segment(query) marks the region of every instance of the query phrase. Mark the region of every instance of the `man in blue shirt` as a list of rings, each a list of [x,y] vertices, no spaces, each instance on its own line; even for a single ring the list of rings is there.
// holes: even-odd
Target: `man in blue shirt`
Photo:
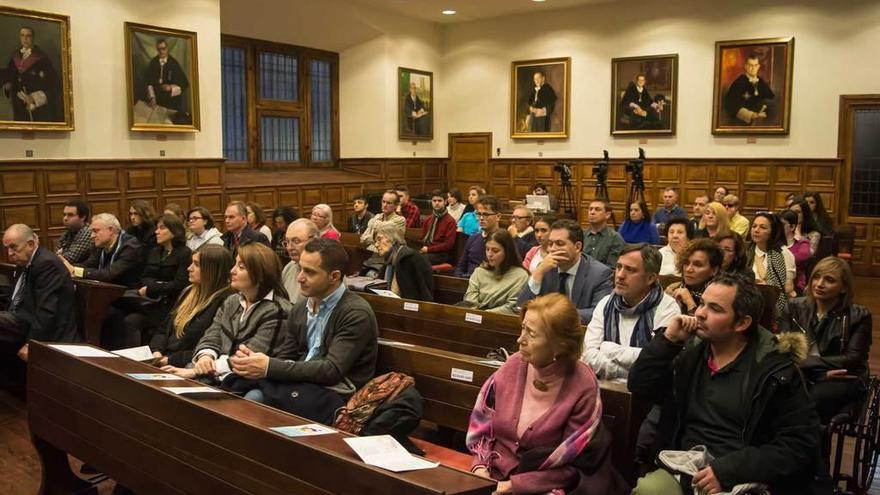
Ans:
[[[653,217],[653,221],[657,226],[658,232],[665,236],[665,229],[666,225],[670,219],[679,217],[683,218],[687,218],[687,212],[677,204],[678,198],[677,192],[672,188],[666,188],[663,193],[663,207],[657,209]]]
[[[475,205],[476,213],[481,229],[480,233],[471,235],[466,242],[463,255],[455,269],[454,273],[455,277],[468,278],[473,272],[485,259],[485,238],[498,230],[501,215],[500,210],[500,202],[496,197],[487,195],[480,198]]]

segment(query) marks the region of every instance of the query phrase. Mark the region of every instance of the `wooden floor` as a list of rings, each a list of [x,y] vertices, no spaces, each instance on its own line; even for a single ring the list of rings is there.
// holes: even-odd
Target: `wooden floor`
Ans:
[[[16,495],[35,494],[39,489],[41,468],[35,451],[30,442],[26,419],[26,409],[24,401],[0,389],[0,474],[0,494]],[[875,316],[874,333],[874,345],[871,350],[870,365],[873,374],[880,374],[880,322],[880,296],[880,279],[856,277],[856,301],[868,307]],[[109,494],[112,489],[112,481],[105,481],[99,485],[99,494]],[[869,494],[880,495],[880,481],[876,477]],[[71,460],[75,472],[79,471],[79,462]]]

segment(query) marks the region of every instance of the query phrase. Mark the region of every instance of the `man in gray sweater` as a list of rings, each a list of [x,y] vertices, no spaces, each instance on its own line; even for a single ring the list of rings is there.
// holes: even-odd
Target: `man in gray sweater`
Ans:
[[[348,397],[374,377],[378,348],[378,329],[375,316],[370,306],[362,298],[348,290],[342,282],[348,258],[346,251],[338,242],[326,239],[314,239],[306,245],[300,257],[301,270],[298,279],[302,293],[307,298],[294,306],[285,325],[285,340],[273,357],[252,351],[246,346],[241,346],[235,357],[230,359],[234,371],[243,378],[260,380],[261,400],[267,404],[319,422],[332,423],[335,410],[343,406]]]

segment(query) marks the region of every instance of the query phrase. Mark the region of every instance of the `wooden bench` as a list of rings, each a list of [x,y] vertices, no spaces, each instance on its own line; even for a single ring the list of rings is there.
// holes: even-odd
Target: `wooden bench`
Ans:
[[[445,275],[435,274],[433,278],[434,286],[434,302],[451,305],[455,304],[463,300],[468,287],[468,279]]]
[[[138,493],[307,494],[491,494],[496,483],[443,466],[428,470],[394,473],[363,464],[342,440],[348,434],[331,434],[290,439],[267,428],[305,424],[311,421],[225,393],[212,394],[212,398],[195,398],[175,395],[159,388],[163,386],[201,386],[194,381],[137,381],[125,373],[155,373],[155,368],[123,358],[77,358],[35,341],[30,348],[28,391],[28,422],[33,441],[43,466],[42,494],[61,494],[89,487],[71,473],[66,453],[70,453]]]

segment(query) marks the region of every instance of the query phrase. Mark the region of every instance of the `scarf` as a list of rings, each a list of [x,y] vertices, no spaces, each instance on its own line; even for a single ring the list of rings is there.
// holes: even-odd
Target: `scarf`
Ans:
[[[428,245],[433,244],[434,240],[434,236],[438,225],[440,220],[447,212],[446,206],[439,210],[433,209],[433,220],[428,231],[423,240],[424,245]]]
[[[785,284],[787,277],[787,273],[784,256],[780,249],[768,249],[765,253],[768,260],[765,282],[780,289],[780,293],[776,302],[776,315],[786,314],[788,310],[788,296],[785,291]],[[755,261],[755,250],[753,248],[749,250],[749,256],[748,265],[751,267]]]
[[[645,298],[635,307],[628,306],[621,295],[613,292],[604,309],[604,340],[620,344],[619,320],[621,314],[628,316],[638,315],[638,318],[628,346],[642,348],[652,339],[653,321],[657,306],[663,296],[663,291],[659,284],[654,284]]]

